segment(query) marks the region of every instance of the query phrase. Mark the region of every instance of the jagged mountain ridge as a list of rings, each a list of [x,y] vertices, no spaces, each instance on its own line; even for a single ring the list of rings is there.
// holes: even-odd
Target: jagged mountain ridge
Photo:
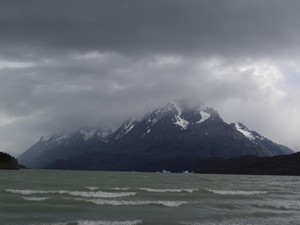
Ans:
[[[82,169],[117,170],[136,170],[145,171],[147,166],[156,163],[161,162],[165,160],[170,161],[179,157],[195,157],[208,158],[212,157],[231,158],[245,155],[268,156],[293,153],[286,147],[276,144],[254,131],[250,131],[243,124],[229,124],[225,123],[216,111],[203,105],[189,104],[183,101],[172,101],[165,106],[155,110],[143,117],[138,119],[132,119],[124,123],[114,132],[102,138],[89,141],[74,142],[72,152],[66,144],[54,146],[49,150],[44,150],[47,154],[46,160],[38,165],[40,167],[50,165],[49,168]],[[56,158],[52,156],[56,154]]]
[[[280,155],[291,154],[295,152],[283,145],[277,144],[265,137],[255,131],[252,131],[248,129],[245,125],[239,122],[240,123],[235,124],[236,129],[240,132],[246,137],[253,143],[262,147],[268,152],[267,156],[273,156]]]
[[[100,142],[107,136],[112,133],[111,129],[106,126],[99,128],[85,128],[69,133],[57,133],[50,135],[46,136],[42,136],[38,142],[32,146],[22,154],[18,158],[18,160],[27,166],[34,168],[41,168],[53,162],[58,159],[68,159],[73,156],[79,154],[87,149],[91,146],[96,144]]]
[[[249,144],[249,141],[260,148],[260,152],[254,153],[254,155],[265,156],[292,153],[291,150],[281,145],[276,144],[270,140],[254,131],[250,131],[246,126],[241,123],[235,124],[227,124],[222,120],[217,111],[211,108],[204,107],[203,105],[199,107],[190,107],[182,104],[182,102],[175,102],[173,101],[164,107],[154,111],[142,119],[136,120],[130,120],[125,123],[117,130],[112,135],[107,137],[106,142],[117,143],[119,142],[122,146],[126,146],[132,140],[142,139],[139,142],[145,142],[150,139],[149,147],[152,142],[163,140],[165,141],[169,138],[172,143],[176,137],[182,143],[184,140],[184,136],[190,135],[191,140],[186,140],[192,143],[192,138],[204,141],[211,136],[214,136],[216,132],[215,129],[219,129],[219,131],[227,132],[227,135],[231,135],[237,140],[241,140]],[[227,158],[232,157],[231,155],[227,155],[227,157],[223,151],[223,157]],[[215,157],[212,153],[209,157]],[[201,154],[203,157],[203,150]]]

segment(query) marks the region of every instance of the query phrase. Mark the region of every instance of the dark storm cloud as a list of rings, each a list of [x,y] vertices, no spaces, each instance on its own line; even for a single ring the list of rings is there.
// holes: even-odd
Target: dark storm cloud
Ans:
[[[216,107],[228,122],[240,120],[246,123],[252,128],[280,141],[300,146],[298,139],[294,134],[300,131],[296,124],[300,109],[295,96],[300,96],[296,82],[299,76],[300,42],[300,1],[265,0],[261,1],[231,0],[96,0],[28,0],[24,1],[8,0],[0,0],[0,147],[17,154],[35,141],[42,135],[53,132],[76,129],[88,125],[96,125],[105,122],[115,124],[133,115],[141,115],[150,108],[159,106],[176,97],[185,96],[198,97],[208,105]],[[284,124],[285,134],[273,132],[278,128],[276,121]]]
[[[291,54],[291,50],[295,51],[300,50],[297,46],[300,26],[299,17],[300,1],[290,0],[286,1],[274,0],[253,1],[237,0],[215,1],[191,0],[187,1],[177,0],[155,0],[151,1],[143,0],[94,0],[84,1],[75,0],[53,1],[43,0],[13,1],[0,1],[0,30],[1,52],[15,56],[38,56],[35,54],[65,54],[66,52],[113,51],[131,55],[158,53],[165,54],[212,54],[232,56],[236,54],[259,55],[265,56],[271,53]]]

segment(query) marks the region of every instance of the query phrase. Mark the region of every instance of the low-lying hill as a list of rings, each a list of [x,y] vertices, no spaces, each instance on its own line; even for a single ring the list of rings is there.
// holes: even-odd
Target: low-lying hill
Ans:
[[[131,163],[124,165],[122,156],[116,157],[114,163],[105,163],[104,159],[100,164],[95,164],[100,161],[100,158],[108,158],[102,155],[95,156],[94,161],[89,160],[90,164],[88,167],[85,162],[85,158],[79,161],[71,160],[72,161],[64,160],[59,160],[47,168],[56,169],[74,169],[80,170],[84,169],[95,170],[129,171],[151,172],[155,172],[164,170],[179,173],[186,171],[198,173],[219,174],[236,174],[259,175],[300,175],[300,153],[293,153],[295,154],[269,157],[261,157],[250,155],[233,158],[229,159],[217,158],[186,157],[179,157],[171,159],[158,160],[154,162],[145,163],[142,159],[140,162],[136,160]]]
[[[6,153],[0,152],[0,169],[18,169],[20,168],[18,162],[15,158],[10,155]]]

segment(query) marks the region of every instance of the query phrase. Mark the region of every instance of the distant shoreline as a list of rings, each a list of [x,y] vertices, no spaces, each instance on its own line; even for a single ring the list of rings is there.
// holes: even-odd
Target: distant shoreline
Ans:
[[[0,153],[0,170],[16,170],[20,169],[20,165],[18,163],[17,159],[16,159],[7,153],[1,152]]]
[[[154,162],[142,165],[136,165],[132,164],[130,169],[126,163],[122,164],[126,169],[121,168],[120,163],[118,168],[111,167],[107,168],[99,168],[77,167],[72,164],[68,164],[68,160],[59,160],[57,163],[42,169],[87,171],[99,171],[122,172],[146,172],[161,173],[166,170],[170,173],[183,173],[186,171],[197,174],[217,174],[240,175],[275,175],[296,176],[300,176],[300,153],[293,153],[295,154],[267,157],[260,157],[249,155],[227,159],[219,158],[209,158],[205,159],[194,157],[182,157],[158,162]]]

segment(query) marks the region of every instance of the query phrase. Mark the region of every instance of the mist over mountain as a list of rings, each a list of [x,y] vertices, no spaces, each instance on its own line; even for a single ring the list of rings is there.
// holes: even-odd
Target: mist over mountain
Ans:
[[[47,136],[42,136],[39,141],[32,146],[22,154],[18,157],[19,161],[28,166],[34,168],[41,168],[49,164],[58,159],[68,159],[74,155],[78,155],[87,150],[92,146],[102,142],[102,139],[108,135],[112,132],[110,128],[106,127],[101,128],[86,128],[75,131],[70,133],[54,134]]]
[[[54,134],[46,137],[42,137],[39,141],[27,150],[18,158],[21,163],[34,168],[88,169],[105,170],[131,170],[146,171],[154,164],[158,164],[164,161],[170,161],[175,160],[181,157],[206,159],[215,157],[227,159],[246,155],[263,156],[271,156],[294,153],[287,147],[277,144],[260,134],[254,131],[250,131],[243,123],[233,124],[226,124],[215,109],[207,107],[198,102],[185,100],[173,100],[164,106],[154,110],[142,117],[129,119],[113,132],[108,127],[83,129],[67,134],[58,135]]]

